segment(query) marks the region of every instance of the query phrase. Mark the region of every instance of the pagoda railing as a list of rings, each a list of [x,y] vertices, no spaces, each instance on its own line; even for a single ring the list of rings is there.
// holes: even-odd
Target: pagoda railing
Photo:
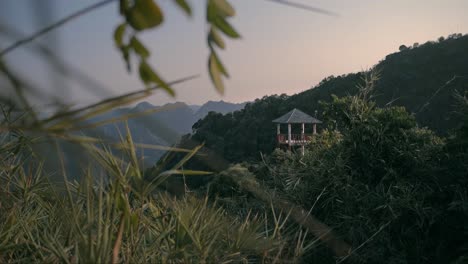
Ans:
[[[288,142],[288,134],[279,134],[278,133],[277,138],[278,143],[283,144],[292,144],[290,145],[299,144],[305,144],[311,141],[313,136],[313,134],[291,134],[291,142]]]

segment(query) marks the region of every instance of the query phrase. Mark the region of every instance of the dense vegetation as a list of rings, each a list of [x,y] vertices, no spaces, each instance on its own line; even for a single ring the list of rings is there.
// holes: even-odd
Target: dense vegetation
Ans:
[[[244,110],[225,115],[212,112],[193,126],[195,134],[186,136],[180,147],[138,144],[133,141],[141,135],[131,133],[129,117],[95,119],[99,114],[109,113],[117,106],[128,105],[149,96],[153,90],[162,88],[173,95],[170,85],[187,79],[166,83],[147,62],[150,53],[138,38],[140,31],[160,26],[164,17],[157,3],[151,0],[120,1],[120,11],[124,20],[115,31],[115,42],[130,70],[132,66],[130,57],[138,60],[138,72],[147,89],[115,97],[78,109],[62,109],[48,117],[37,117],[23,93],[28,88],[0,60],[0,71],[13,87],[15,99],[0,97],[0,263],[272,263],[466,263],[468,259],[468,145],[467,36],[453,35],[436,43],[416,44],[409,48],[402,45],[399,53],[390,55],[375,67],[374,72],[381,72],[379,77],[362,73],[327,78],[315,88],[293,96],[269,96],[248,104]],[[316,109],[325,123],[320,134],[314,137],[304,156],[276,149],[271,120],[294,107],[313,114]],[[235,12],[225,0],[208,0],[207,5],[209,72],[216,89],[223,91],[222,76],[228,75],[214,48],[225,48],[221,36],[239,38],[238,34],[227,21]],[[94,135],[83,135],[77,132],[120,121],[118,141],[107,142]],[[168,154],[153,168],[143,171],[139,154],[143,150],[169,150]],[[151,129],[165,130],[160,124],[138,116]],[[191,7],[183,0],[174,3],[191,15]],[[4,55],[16,47],[12,46],[0,52]],[[208,146],[200,152],[202,140]],[[75,155],[63,155],[66,150]]]
[[[197,152],[197,147],[168,169],[164,162],[146,173],[141,173],[132,139],[128,130],[120,146],[126,157],[116,156],[110,151],[87,142],[81,142],[95,162],[83,169],[81,182],[65,180],[65,190],[61,190],[44,175],[39,162],[35,162],[29,147],[32,139],[19,131],[2,134],[2,180],[1,195],[0,236],[1,260],[5,262],[111,262],[218,262],[223,261],[331,263],[335,262],[364,263],[464,263],[468,256],[467,204],[468,194],[468,93],[456,94],[458,116],[463,120],[450,136],[442,137],[427,129],[418,127],[415,118],[402,107],[379,107],[369,99],[371,86],[360,90],[357,96],[333,97],[331,102],[322,103],[324,121],[330,124],[340,123],[339,130],[327,129],[313,139],[304,156],[276,149],[261,162],[243,162],[212,177],[208,184],[193,188],[190,181],[184,182],[184,190],[176,190],[176,197],[166,192],[168,179],[180,173],[188,177],[203,177],[204,171],[181,170]],[[13,122],[8,117],[2,122]],[[177,180],[168,183],[177,185]]]
[[[340,131],[324,131],[311,145],[305,157],[277,151],[254,169],[259,177],[284,194],[291,200],[305,208],[313,208],[312,213],[334,229],[356,249],[356,260],[367,263],[385,262],[390,263],[450,263],[465,260],[468,253],[468,230],[466,226],[468,211],[466,206],[468,174],[467,152],[466,145],[452,149],[454,142],[467,142],[461,127],[455,136],[445,139],[439,137],[429,130],[417,127],[415,119],[400,107],[380,108],[356,98],[348,97],[334,100],[323,107],[335,109],[342,124]],[[317,251],[314,257],[324,263],[323,259],[318,257],[325,251]]]
[[[0,178],[0,263],[174,263],[269,262],[300,259],[306,245],[303,241],[305,237],[301,232],[298,237],[282,228],[282,220],[270,229],[266,227],[264,217],[251,215],[241,218],[227,214],[223,209],[201,197],[190,195],[177,199],[157,189],[171,175],[180,173],[183,161],[171,169],[144,179],[135,154],[135,147],[128,132],[122,143],[126,159],[121,159],[108,150],[88,143],[82,143],[94,161],[81,171],[81,181],[67,180],[67,175],[62,171],[56,171],[64,176],[61,183],[51,181],[51,176],[44,173],[40,159],[34,158],[34,153],[30,151],[31,139],[17,130],[11,133],[2,133],[0,139],[1,167]],[[201,172],[183,172],[187,174],[204,174]],[[195,153],[189,152],[186,159]]]
[[[380,108],[366,96],[367,92],[360,92],[357,96],[333,97],[331,101],[320,106],[324,109],[323,119],[332,124],[340,123],[339,130],[331,129],[323,130],[308,146],[305,156],[277,149],[258,162],[242,162],[255,176],[255,181],[263,183],[260,189],[269,190],[279,197],[307,210],[330,227],[352,247],[352,254],[346,259],[351,263],[464,263],[468,260],[468,230],[466,226],[468,219],[468,136],[467,132],[468,116],[468,93],[455,94],[458,119],[463,120],[448,137],[443,137],[428,129],[418,127],[415,117],[407,112],[404,107],[395,106]],[[221,199],[225,207],[238,214],[245,214],[246,208],[261,211],[265,210],[256,191],[248,191],[239,184],[234,184],[224,172],[213,179],[209,186],[212,195]],[[304,262],[334,263],[333,253],[325,247],[320,247],[308,253]]]
[[[455,34],[438,42],[430,42],[389,55],[374,67],[374,72],[378,72],[380,76],[375,82],[374,99],[378,106],[392,105],[405,107],[408,112],[413,113],[420,127],[426,126],[438,134],[445,135],[462,121],[459,116],[453,115],[455,100],[453,95],[456,90],[462,92],[468,90],[468,35],[462,36]],[[259,160],[260,152],[271,153],[275,147],[275,130],[271,121],[296,107],[312,116],[317,111],[319,120],[323,118],[323,109],[319,101],[332,101],[332,95],[343,96],[356,94],[358,90],[357,86],[365,85],[363,79],[365,73],[353,73],[346,75],[326,78],[314,88],[292,96],[280,95],[267,96],[252,103],[247,104],[243,110],[226,115],[222,115],[213,113],[193,126],[195,132],[191,138],[199,142],[203,142],[231,162],[238,162],[251,159]]]
[[[164,89],[170,94],[175,94],[170,85],[192,79],[188,77],[170,82],[164,81],[148,63],[149,51],[138,38],[141,31],[157,27],[162,23],[164,16],[157,2],[152,0],[118,1],[123,21],[115,30],[115,42],[130,70],[137,58],[139,76],[146,86],[145,89],[106,99],[88,106],[72,108],[57,103],[54,113],[45,117],[35,112],[29,99],[34,96],[48,97],[11,70],[3,60],[4,55],[42,35],[80,16],[113,1],[101,1],[75,13],[41,30],[25,40],[13,43],[0,51],[0,69],[3,92],[0,96],[0,263],[192,263],[269,262],[298,261],[308,246],[304,241],[306,235],[302,229],[284,230],[284,222],[288,219],[281,214],[281,220],[270,226],[263,216],[251,215],[241,218],[228,214],[220,207],[201,196],[188,195],[176,199],[159,188],[172,175],[204,175],[209,172],[183,170],[184,163],[193,156],[198,148],[192,150],[172,148],[165,146],[135,144],[127,122],[117,141],[107,142],[93,135],[83,136],[79,131],[130,118],[128,115],[119,119],[93,120],[97,116],[148,97],[156,89]],[[208,0],[207,5],[207,23],[209,27],[210,66],[208,70],[218,91],[223,89],[222,76],[228,76],[215,51],[215,46],[225,46],[222,36],[233,38],[240,37],[227,20],[236,12],[226,0]],[[170,150],[184,153],[184,157],[171,167],[149,175],[143,174],[137,151],[142,149]],[[45,55],[61,74],[68,75],[65,65],[47,48],[38,44],[34,48]],[[185,0],[173,2],[190,16],[191,8]],[[75,178],[69,178],[67,163],[73,164]],[[66,148],[74,155],[62,155]],[[65,147],[64,142],[72,144],[72,148]]]
[[[465,263],[468,259],[468,204],[468,90],[467,81],[468,71],[467,56],[468,36],[452,35],[448,39],[404,49],[399,53],[390,55],[370,72],[327,78],[315,88],[293,96],[280,95],[268,96],[247,105],[243,110],[225,115],[212,113],[194,125],[194,134],[186,137],[182,147],[204,141],[206,145],[204,156],[194,158],[189,164],[189,168],[224,170],[232,163],[240,163],[251,172],[244,171],[241,177],[260,184],[250,188],[243,187],[252,183],[233,180],[231,168],[205,181],[193,180],[185,182],[202,193],[207,192],[230,212],[242,216],[249,210],[264,212],[268,210],[263,192],[269,193],[276,208],[284,200],[310,213],[335,231],[338,236],[351,246],[351,255],[336,259],[336,252],[324,240],[304,256],[304,262],[330,263],[347,261],[353,263]],[[314,113],[317,109],[324,124],[320,133],[309,145],[305,155],[276,149],[275,130],[271,120],[295,107]],[[304,225],[302,221],[291,221],[290,224],[298,223]],[[223,166],[212,166],[213,162]]]

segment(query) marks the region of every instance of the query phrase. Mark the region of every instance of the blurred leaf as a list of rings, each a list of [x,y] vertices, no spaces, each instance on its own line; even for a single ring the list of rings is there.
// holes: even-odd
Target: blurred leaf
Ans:
[[[126,27],[126,24],[124,23],[122,23],[115,29],[114,34],[114,40],[116,44],[119,48],[123,46],[123,39]]]
[[[192,11],[191,8],[188,3],[184,0],[175,0],[176,4],[186,12],[188,16],[192,15]]]
[[[240,36],[236,30],[223,18],[221,17],[217,17],[213,22],[214,25],[225,34],[230,37],[233,38],[239,38]]]
[[[210,56],[208,65],[209,71],[210,76],[213,83],[216,89],[222,94],[224,93],[224,85],[221,78],[221,74],[222,72],[220,71],[219,66],[217,62],[214,54],[212,53]]]
[[[130,5],[129,0],[120,0],[119,3],[119,8],[120,14],[125,15],[129,10],[130,9]]]
[[[152,0],[136,0],[134,5],[126,15],[129,23],[132,27],[138,31],[155,27],[163,22],[163,14],[161,10],[157,4]]]
[[[148,49],[138,40],[136,36],[133,36],[130,41],[130,43],[129,45],[133,48],[135,52],[141,56],[143,58],[148,58],[150,55],[150,53]]]
[[[218,16],[216,7],[211,0],[209,0],[209,2],[207,4],[206,18],[208,22],[213,22],[216,18]]]
[[[211,53],[212,54],[219,70],[225,77],[229,77],[229,75],[227,71],[219,58],[217,54],[213,49]]]
[[[141,80],[147,85],[149,85],[152,81],[151,77],[152,71],[152,70],[145,62],[141,62],[139,68],[139,72]]]
[[[125,46],[121,46],[120,49],[122,53],[122,55],[126,63],[128,73],[129,72],[131,71],[130,54],[129,51],[129,46],[123,45]]]
[[[148,65],[145,61],[141,61],[139,68],[140,77],[141,77],[143,81],[147,84],[151,83],[155,83],[156,84],[168,92],[171,96],[175,96],[175,92],[174,91],[165,81],[161,79],[157,73],[152,69],[150,65]]]
[[[126,120],[125,124],[126,134],[125,139],[122,138],[121,142],[125,142],[125,145],[129,148],[125,148],[127,155],[130,159],[131,162],[134,169],[134,175],[139,179],[141,179],[141,172],[139,168],[138,158],[136,152],[136,151],[130,129],[128,125],[128,123]]]
[[[218,33],[216,29],[212,27],[209,33],[208,38],[209,42],[213,42],[219,47],[222,49],[226,48],[225,47],[225,44],[222,38]]]
[[[223,17],[231,17],[235,15],[235,11],[233,7],[225,0],[211,0],[214,4],[216,8],[217,14]]]
[[[217,31],[219,30],[227,36],[231,38],[239,38],[240,36],[238,32],[226,21],[226,18],[235,15],[235,11],[228,1],[224,0],[208,0],[207,7],[207,22],[211,25],[208,37],[208,45],[211,51],[209,56],[208,65],[210,77],[215,87],[220,93],[224,93],[224,86],[221,75],[228,77],[229,76],[223,64],[217,55],[213,46],[213,42],[217,46],[223,50],[226,46],[221,34]]]

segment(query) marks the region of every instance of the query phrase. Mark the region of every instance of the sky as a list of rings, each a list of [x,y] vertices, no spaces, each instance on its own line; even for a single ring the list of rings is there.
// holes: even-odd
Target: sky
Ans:
[[[230,0],[237,13],[230,21],[242,36],[239,40],[226,39],[227,49],[218,52],[231,76],[225,83],[226,92],[220,95],[210,82],[207,70],[208,49],[206,43],[205,0],[189,0],[194,9],[194,15],[189,18],[169,0],[157,0],[166,15],[162,27],[141,33],[142,40],[151,51],[150,63],[168,81],[195,74],[201,75],[197,79],[175,86],[176,97],[172,98],[160,90],[145,100],[157,105],[178,101],[194,104],[201,104],[209,100],[221,100],[233,102],[244,102],[274,94],[294,94],[311,88],[327,76],[344,74],[369,69],[391,53],[397,52],[400,45],[411,45],[416,42],[421,43],[454,33],[468,33],[468,0],[454,0],[293,0],[289,1],[329,10],[340,15],[329,16],[282,5],[264,0]],[[117,1],[91,12],[8,54],[2,59],[25,79],[37,86],[46,97],[39,99],[33,97],[38,105],[58,100],[76,105],[88,104],[103,98],[141,89],[143,86],[136,71],[128,73],[120,53],[115,47],[112,36],[115,28],[123,20],[118,11]],[[89,0],[3,0],[0,12],[0,25],[6,25],[28,35],[73,12],[97,2]],[[28,49],[35,43],[40,43],[49,47],[63,60],[107,88],[106,94],[79,83],[52,70],[47,60]],[[3,36],[0,30],[0,50],[16,40]]]

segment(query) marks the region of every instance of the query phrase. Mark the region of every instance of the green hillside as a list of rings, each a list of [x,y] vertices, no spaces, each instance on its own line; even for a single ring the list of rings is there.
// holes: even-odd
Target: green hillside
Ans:
[[[399,52],[390,55],[373,67],[374,72],[378,72],[380,76],[375,85],[373,100],[381,107],[392,105],[397,106],[404,106],[410,113],[414,114],[419,126],[426,126],[440,134],[446,134],[460,124],[460,118],[452,114],[455,102],[453,95],[456,91],[463,92],[468,90],[468,35],[454,34],[445,39],[441,39],[437,42],[430,42],[412,47],[401,46]],[[266,96],[246,105],[245,109],[230,114],[224,115],[212,113],[193,125],[195,132],[191,137],[195,141],[202,142],[232,162],[259,159],[259,152],[270,153],[275,148],[275,128],[270,121],[294,108],[298,108],[312,115],[317,111],[319,120],[323,112],[320,101],[330,101],[333,95],[342,96],[355,94],[359,85],[363,85],[363,78],[365,74],[361,72],[338,76],[331,76],[324,79],[316,86],[306,91],[291,96],[283,95]]]

